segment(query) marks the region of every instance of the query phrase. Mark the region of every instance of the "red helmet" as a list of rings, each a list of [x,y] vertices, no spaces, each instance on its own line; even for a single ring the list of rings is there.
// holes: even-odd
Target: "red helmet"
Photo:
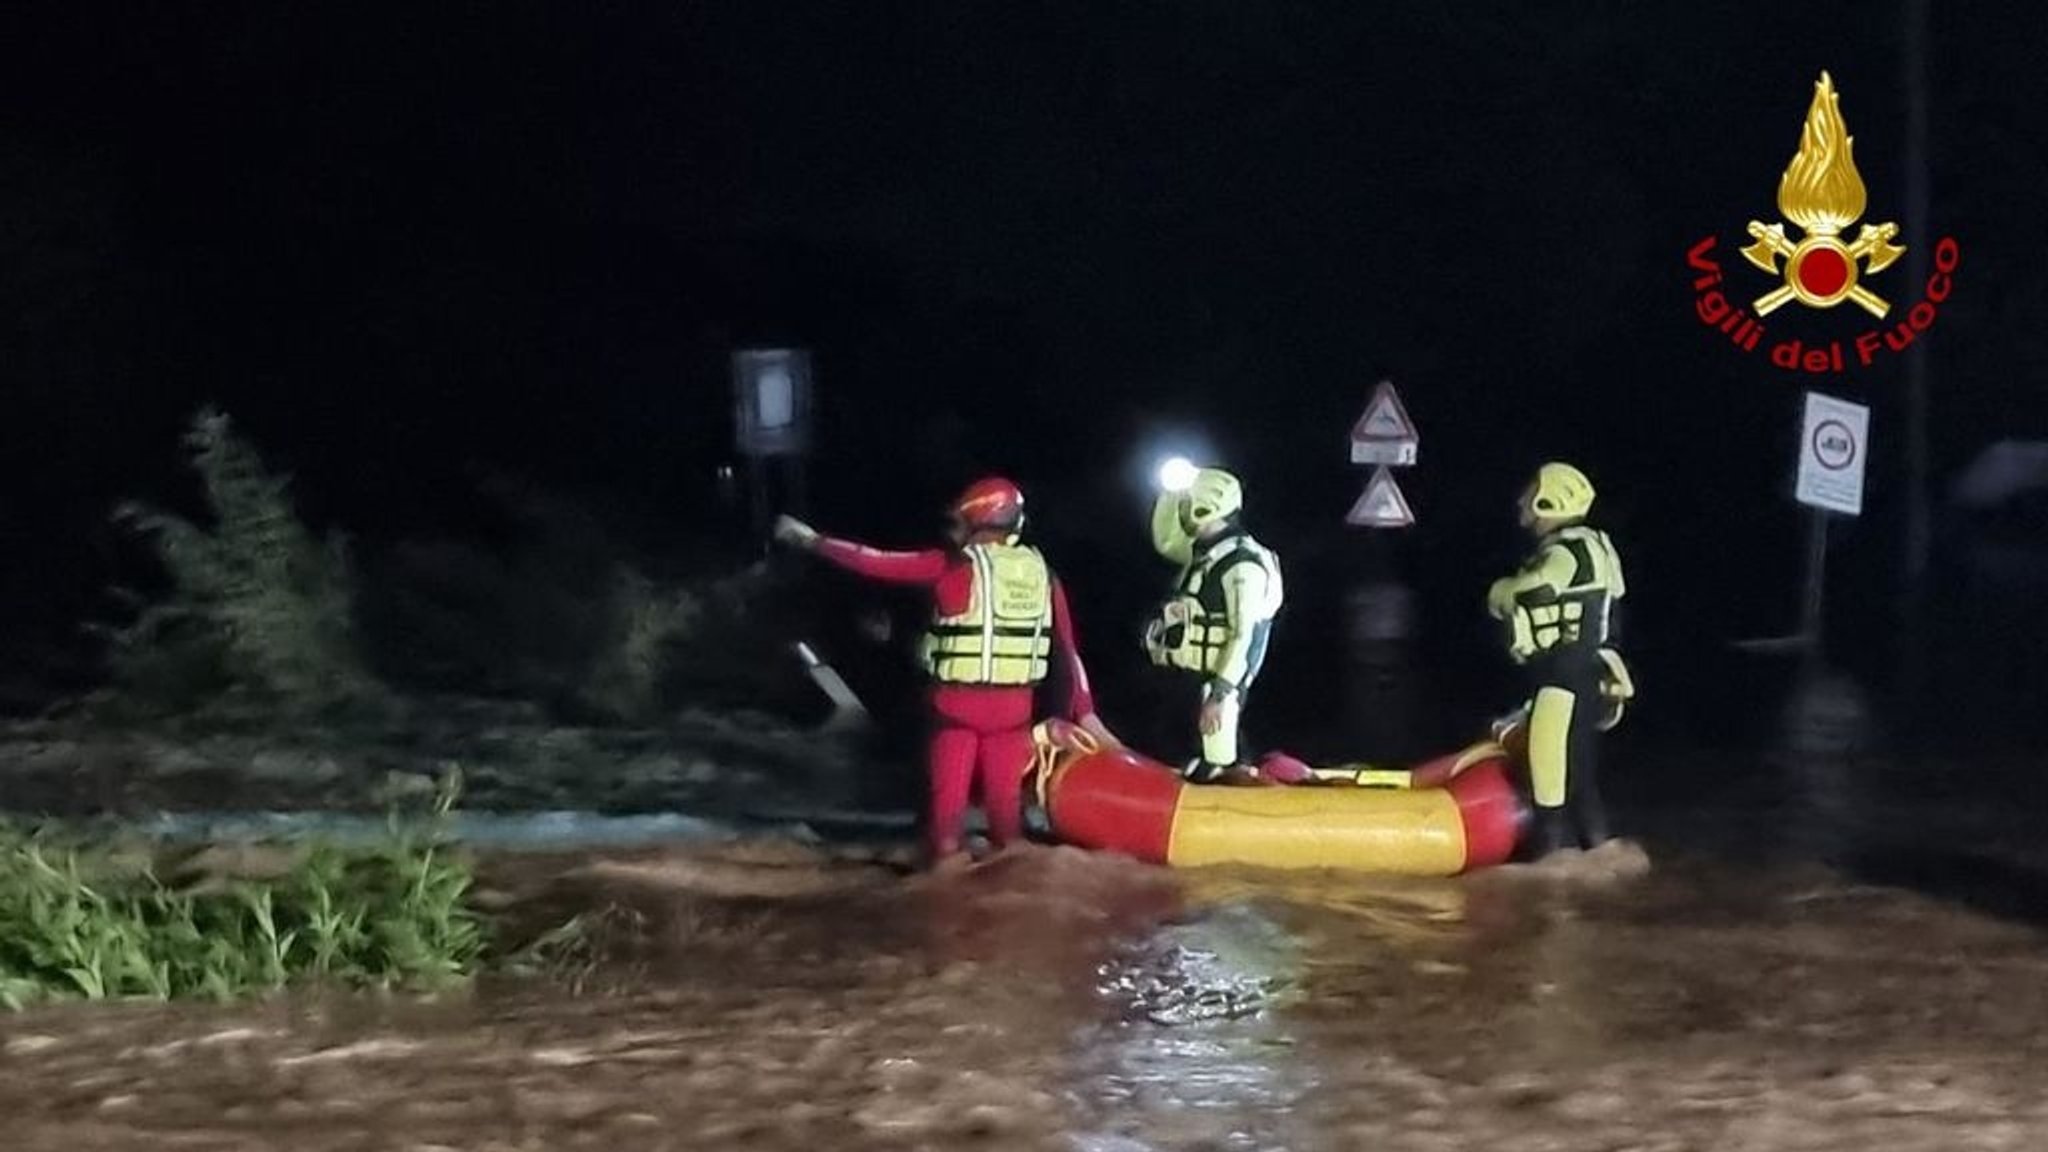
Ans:
[[[964,528],[971,531],[993,530],[1016,531],[1022,527],[1024,512],[1024,495],[1015,484],[1001,477],[987,477],[970,484],[951,505],[948,513]]]

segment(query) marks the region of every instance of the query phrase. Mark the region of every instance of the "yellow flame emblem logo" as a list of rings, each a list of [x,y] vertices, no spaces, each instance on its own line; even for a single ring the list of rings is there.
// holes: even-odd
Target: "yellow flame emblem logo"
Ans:
[[[1793,299],[1815,308],[1831,308],[1846,298],[1880,319],[1888,313],[1890,304],[1858,282],[1861,276],[1876,273],[1897,260],[1906,249],[1891,242],[1899,230],[1895,223],[1864,224],[1854,240],[1845,244],[1839,236],[1865,213],[1866,191],[1853,159],[1853,139],[1847,132],[1830,76],[1823,70],[1805,122],[1797,152],[1781,178],[1776,201],[1781,213],[1806,233],[1797,243],[1787,238],[1785,224],[1749,221],[1747,232],[1756,240],[1741,253],[1763,271],[1782,277],[1784,283],[1754,300],[1753,308],[1762,317]]]

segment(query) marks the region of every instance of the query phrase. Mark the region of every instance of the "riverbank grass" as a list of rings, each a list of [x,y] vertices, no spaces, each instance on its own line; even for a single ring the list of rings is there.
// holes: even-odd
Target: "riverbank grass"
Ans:
[[[60,999],[230,999],[272,991],[300,982],[333,982],[356,987],[442,987],[471,977],[487,948],[486,926],[470,900],[474,876],[469,864],[441,835],[459,788],[459,777],[449,776],[437,793],[431,815],[422,820],[393,813],[386,838],[367,847],[308,843],[268,875],[234,875],[182,863],[99,836],[0,824],[0,1003],[14,1009]]]

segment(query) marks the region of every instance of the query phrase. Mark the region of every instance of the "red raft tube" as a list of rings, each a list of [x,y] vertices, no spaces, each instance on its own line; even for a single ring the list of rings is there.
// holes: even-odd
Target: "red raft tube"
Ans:
[[[1509,861],[1526,824],[1528,811],[1509,778],[1511,749],[1491,739],[1403,771],[1353,767],[1317,770],[1314,782],[1287,786],[1192,785],[1167,766],[1128,749],[1099,748],[1085,733],[1068,725],[1049,722],[1035,732],[1040,751],[1034,786],[1054,834],[1065,843],[1175,867],[1229,864],[1288,869],[1336,869],[1389,874],[1451,876]]]

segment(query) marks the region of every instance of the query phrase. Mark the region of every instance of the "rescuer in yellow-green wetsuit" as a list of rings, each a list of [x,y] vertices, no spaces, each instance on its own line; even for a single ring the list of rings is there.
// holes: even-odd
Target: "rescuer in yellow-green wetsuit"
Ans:
[[[1200,469],[1183,491],[1163,491],[1154,505],[1151,529],[1156,551],[1182,566],[1173,591],[1147,626],[1144,645],[1153,664],[1175,670],[1200,683],[1200,754],[1185,764],[1183,775],[1196,784],[1215,781],[1239,762],[1239,727],[1245,696],[1263,666],[1273,622],[1285,600],[1277,555],[1254,539],[1242,524],[1243,492],[1237,477],[1218,469]]]
[[[1487,597],[1490,614],[1507,625],[1509,654],[1526,672],[1530,695],[1526,704],[1529,781],[1536,818],[1529,856],[1537,859],[1571,843],[1590,849],[1611,838],[1607,818],[1596,782],[1598,733],[1614,727],[1634,689],[1627,668],[1610,642],[1616,634],[1615,608],[1627,591],[1620,558],[1608,534],[1585,523],[1596,494],[1586,475],[1567,463],[1545,463],[1519,497],[1520,525],[1537,538],[1534,550],[1515,573],[1494,582]]]

